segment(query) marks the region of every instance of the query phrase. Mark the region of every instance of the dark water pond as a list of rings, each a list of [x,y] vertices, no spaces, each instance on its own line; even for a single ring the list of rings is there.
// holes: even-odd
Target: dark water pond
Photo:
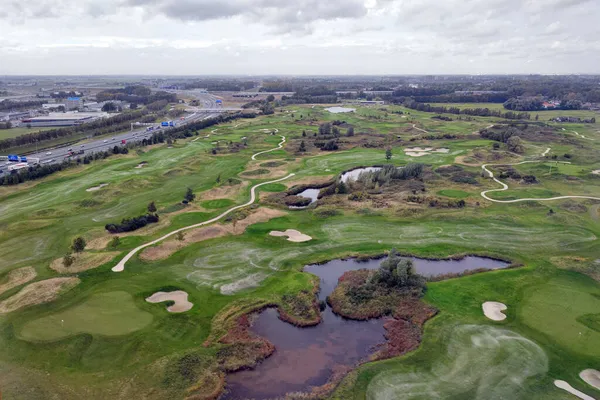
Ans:
[[[349,320],[336,316],[328,306],[322,314],[323,320],[317,327],[299,328],[280,320],[275,309],[267,309],[260,314],[252,326],[252,331],[266,338],[276,346],[276,352],[253,370],[242,371],[228,375],[227,380],[228,392],[224,399],[268,399],[278,397],[290,392],[309,391],[311,386],[324,385],[337,370],[353,366],[373,353],[377,345],[384,343],[384,319],[365,321]],[[496,269],[508,267],[509,263],[480,257],[467,257],[461,260],[442,260],[438,261],[412,258],[419,273],[426,276],[431,276],[450,273],[456,273],[479,268]],[[362,263],[354,259],[347,260],[334,260],[324,264],[306,266],[304,271],[317,275],[322,283],[319,298],[324,300],[334,289],[340,276],[346,271],[362,269],[376,269],[383,260],[370,260]]]
[[[320,192],[320,189],[317,189],[309,188],[297,194],[297,196],[308,198],[312,199],[310,200],[312,201],[308,204],[312,204],[318,200],[318,196]],[[291,206],[288,208],[295,209],[302,209],[307,207],[309,206],[304,206],[300,207],[296,206]]]

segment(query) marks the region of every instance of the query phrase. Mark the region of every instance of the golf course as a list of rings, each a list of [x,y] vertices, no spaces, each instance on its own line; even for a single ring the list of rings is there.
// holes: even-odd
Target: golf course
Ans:
[[[131,149],[129,153],[78,164],[38,180],[0,187],[0,397],[4,399],[229,399],[252,398],[321,399],[578,399],[554,381],[562,381],[591,398],[600,399],[600,220],[600,129],[596,123],[528,123],[491,116],[432,118],[435,114],[395,105],[353,105],[353,112],[331,113],[324,104],[278,107],[273,114],[235,120],[189,133],[189,137]],[[323,277],[311,272],[313,266],[341,260],[378,264],[392,257],[392,249],[419,268],[421,260],[449,267],[423,277],[423,286],[409,313],[393,295],[380,304],[355,287],[339,298],[358,308],[356,298],[368,300],[366,316],[346,318],[334,308]],[[283,359],[318,370],[300,367],[284,378]],[[333,285],[358,282],[356,275],[336,275]],[[539,111],[541,122],[557,116],[559,111]],[[580,109],[576,115],[586,119],[597,113]],[[461,262],[471,262],[468,268],[450,269]],[[347,171],[356,171],[353,178],[340,179]],[[519,140],[502,140],[508,131]],[[316,198],[303,196],[311,188]],[[371,274],[362,285],[376,280]]]

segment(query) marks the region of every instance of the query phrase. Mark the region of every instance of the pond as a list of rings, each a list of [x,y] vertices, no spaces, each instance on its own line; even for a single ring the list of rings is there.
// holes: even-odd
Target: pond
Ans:
[[[361,173],[366,172],[372,172],[381,170],[381,167],[366,167],[364,168],[359,168],[343,173],[340,178],[342,182],[346,183],[350,180],[357,180]]]
[[[303,197],[312,199],[309,205],[314,203],[318,200],[318,196],[320,192],[320,189],[309,188],[297,194],[297,196]],[[288,208],[293,209],[303,209],[309,206],[291,206]]]
[[[271,399],[292,392],[304,392],[327,383],[334,373],[352,368],[376,351],[377,347],[385,342],[383,326],[386,320],[382,318],[365,321],[357,321],[345,319],[333,313],[328,305],[322,315],[322,322],[315,327],[299,328],[280,320],[276,309],[270,308],[260,313],[252,327],[252,331],[272,342],[276,348],[275,353],[260,364],[253,370],[247,370],[229,374],[227,378],[227,393],[223,399]],[[460,260],[431,260],[412,258],[419,273],[429,276],[451,273],[456,273],[479,268],[493,269],[506,268],[509,264],[501,261],[478,257],[466,257]],[[325,264],[305,266],[304,271],[317,275],[322,283],[318,299],[324,300],[334,289],[340,276],[346,271],[362,269],[376,269],[382,260],[370,260],[362,263],[355,259],[329,261]]]
[[[333,113],[345,113],[357,111],[353,108],[349,108],[336,106],[334,107],[326,108],[325,110],[330,112]]]

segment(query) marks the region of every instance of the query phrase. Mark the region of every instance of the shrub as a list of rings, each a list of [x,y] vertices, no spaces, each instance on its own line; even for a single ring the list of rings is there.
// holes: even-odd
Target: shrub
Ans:
[[[134,231],[143,227],[151,223],[155,223],[159,221],[158,215],[154,214],[149,214],[141,216],[132,218],[126,218],[122,220],[120,224],[106,224],[105,229],[111,233],[118,233]]]

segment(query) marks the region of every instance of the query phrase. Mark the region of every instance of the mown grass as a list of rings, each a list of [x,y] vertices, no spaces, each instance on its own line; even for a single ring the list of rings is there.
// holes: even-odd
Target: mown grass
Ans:
[[[401,358],[365,365],[343,383],[334,398],[364,399],[371,381],[384,372],[425,372],[447,353],[447,345],[456,326],[468,324],[506,328],[541,346],[549,360],[549,373],[523,382],[521,398],[561,398],[563,394],[552,386],[552,379],[564,379],[590,395],[599,395],[577,378],[578,371],[598,365],[599,332],[592,328],[598,308],[599,284],[581,274],[558,269],[547,260],[566,255],[596,260],[600,226],[575,207],[541,203],[493,204],[480,199],[481,205],[458,210],[421,209],[409,214],[400,209],[363,207],[361,213],[329,205],[337,213],[322,212],[322,208],[292,212],[268,222],[250,226],[242,235],[209,240],[188,246],[166,260],[148,263],[132,257],[123,273],[111,273],[112,263],[79,274],[82,283],[53,303],[41,305],[0,317],[0,383],[7,398],[47,398],[57,394],[62,398],[179,398],[193,379],[182,377],[176,368],[187,354],[193,354],[201,371],[212,368],[219,346],[214,343],[236,316],[263,304],[281,304],[284,295],[293,296],[313,289],[314,278],[300,271],[304,264],[352,255],[379,254],[392,247],[418,256],[443,257],[455,254],[477,254],[508,258],[527,267],[486,273],[430,284],[425,300],[440,310],[440,315],[425,325],[424,341],[418,351]],[[415,159],[404,155],[403,147],[431,143],[407,141],[420,133],[411,128],[413,123],[427,130],[468,134],[491,123],[489,117],[449,124],[431,119],[431,115],[393,106],[385,109],[410,111],[405,117],[369,107],[354,114],[328,114],[319,107],[294,106],[295,116],[278,114],[247,121],[235,129],[231,123],[221,127],[207,139],[178,142],[173,149],[157,146],[139,155],[120,156],[67,171],[17,188],[0,187],[0,273],[28,265],[35,266],[39,280],[56,275],[46,266],[66,252],[73,237],[83,235],[89,239],[105,235],[104,224],[144,213],[149,202],[155,201],[164,224],[149,232],[138,232],[122,238],[117,250],[125,252],[174,229],[207,220],[232,205],[246,202],[252,184],[268,180],[257,176],[246,179],[241,174],[249,164],[250,154],[275,147],[281,138],[259,130],[277,128],[290,139],[301,138],[302,130],[317,130],[317,125],[307,119],[327,120],[342,119],[354,125],[356,132],[373,131],[404,137],[405,143],[393,147],[392,163],[399,166],[416,160],[434,167],[454,163],[455,157],[478,147],[491,147],[490,140],[436,140],[432,145],[449,148],[451,152]],[[558,165],[552,175],[544,175],[551,163],[514,167],[522,174],[533,173],[541,183],[528,187],[512,181],[508,194],[493,193],[492,197],[589,192],[598,193],[598,183],[587,171],[600,163],[596,143],[577,140],[556,149],[576,155],[572,166]],[[335,175],[352,167],[385,164],[385,149],[362,148],[303,158],[301,162],[288,168],[299,180]],[[193,309],[183,314],[172,314],[143,300],[147,295],[168,285],[188,292]],[[222,199],[203,200],[202,193],[215,187],[218,174],[225,183],[229,178],[249,180],[249,185]],[[247,136],[249,148],[234,154],[210,155],[212,137],[228,141]],[[506,303],[508,320],[495,324],[483,317],[481,303],[490,300]],[[293,243],[269,236],[271,230],[296,229],[314,238],[307,243]],[[193,189],[204,212],[180,205],[187,186]],[[451,185],[436,189],[439,195],[460,198],[471,193]],[[260,155],[260,164],[276,158],[292,157],[294,147]],[[482,185],[473,187],[473,197],[485,188],[497,188],[497,183],[481,179]],[[262,186],[261,192],[284,191],[284,184]],[[100,183],[110,184],[96,193],[85,190]],[[142,314],[152,316],[147,326],[140,323]],[[21,289],[16,288],[0,296],[3,300]],[[141,169],[133,168],[144,160],[149,164]],[[576,176],[580,181],[567,180],[566,176]],[[202,346],[210,338],[211,346]]]

